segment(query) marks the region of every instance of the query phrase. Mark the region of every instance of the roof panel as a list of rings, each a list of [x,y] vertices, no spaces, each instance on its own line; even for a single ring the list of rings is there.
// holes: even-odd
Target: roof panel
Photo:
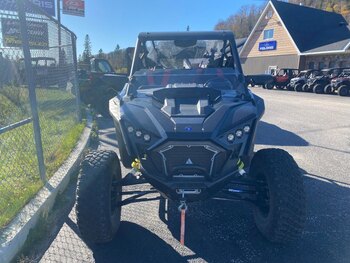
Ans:
[[[301,53],[318,52],[324,52],[340,50],[344,49],[350,40],[350,32],[347,26],[347,22],[342,15],[333,12],[329,12],[318,9],[298,5],[279,1],[271,1],[286,27]]]

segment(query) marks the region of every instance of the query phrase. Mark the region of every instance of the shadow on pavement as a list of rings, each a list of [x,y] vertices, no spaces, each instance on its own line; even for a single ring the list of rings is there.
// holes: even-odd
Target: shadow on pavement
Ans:
[[[96,263],[123,262],[186,262],[173,248],[155,234],[143,227],[134,223],[122,221],[116,237],[113,241],[108,244],[96,246],[92,248],[93,255]]]
[[[186,221],[186,246],[195,253],[194,258],[201,258],[208,262],[315,262],[316,257],[318,262],[344,262],[350,258],[349,244],[350,240],[350,212],[347,207],[350,200],[350,190],[348,185],[340,185],[343,183],[306,175],[304,181],[307,198],[307,220],[305,230],[302,238],[286,246],[275,245],[265,240],[261,235],[255,225],[250,205],[246,203],[210,200],[205,202],[189,204]],[[180,226],[180,216],[177,208],[179,203],[169,202],[167,211],[161,203],[160,208],[160,218],[164,221],[175,238],[179,240]]]
[[[283,129],[273,124],[268,123],[263,121],[260,121],[258,125],[255,143],[258,144],[262,145],[285,146],[308,146],[309,144],[308,142],[301,137],[294,133]]]

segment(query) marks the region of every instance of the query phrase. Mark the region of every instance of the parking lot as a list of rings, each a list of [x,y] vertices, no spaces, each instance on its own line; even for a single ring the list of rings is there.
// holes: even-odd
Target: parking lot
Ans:
[[[116,239],[108,245],[89,247],[79,238],[75,215],[73,207],[69,215],[65,215],[62,226],[53,238],[48,238],[47,250],[43,254],[40,262],[220,262],[331,262],[350,262],[350,213],[349,209],[350,195],[350,179],[348,175],[350,168],[350,98],[331,95],[321,95],[274,90],[264,90],[255,86],[252,91],[265,99],[266,112],[259,126],[255,149],[271,147],[283,148],[291,153],[305,174],[305,187],[307,195],[307,223],[302,239],[286,247],[276,246],[265,241],[255,227],[249,204],[211,200],[201,203],[191,204],[187,215],[186,228],[186,247],[182,247],[178,241],[180,216],[176,211],[175,204],[154,201],[147,203],[133,204],[123,207],[121,225]],[[100,147],[118,150],[112,120],[100,117],[98,121],[100,129]]]

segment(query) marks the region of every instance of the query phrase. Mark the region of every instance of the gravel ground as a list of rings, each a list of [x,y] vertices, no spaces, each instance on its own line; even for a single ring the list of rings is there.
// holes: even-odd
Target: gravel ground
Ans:
[[[302,238],[296,242],[284,247],[270,244],[262,238],[254,224],[251,209],[248,204],[239,202],[209,201],[190,205],[186,220],[186,246],[182,247],[178,242],[179,230],[179,215],[174,204],[157,201],[129,205],[123,208],[121,225],[116,239],[108,245],[89,247],[80,239],[77,228],[74,207],[64,221],[57,235],[50,239],[40,262],[218,262],[230,262],[234,263],[249,262],[350,262],[350,180],[349,176],[350,164],[350,99],[334,96],[299,93],[284,91],[269,91],[254,87],[253,91],[265,99],[266,113],[259,127],[256,145],[256,149],[272,147],[283,148],[292,154],[301,168],[305,171],[305,186],[307,194],[307,224]],[[99,122],[101,143],[100,148],[117,150],[117,145],[113,125],[110,119],[100,118]],[[169,213],[163,213],[167,205]]]

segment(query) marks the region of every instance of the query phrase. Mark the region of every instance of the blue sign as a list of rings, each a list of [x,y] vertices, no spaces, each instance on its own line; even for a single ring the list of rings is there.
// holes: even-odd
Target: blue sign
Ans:
[[[29,1],[36,5],[42,9],[49,15],[54,16],[56,15],[55,8],[55,0],[31,0]],[[16,0],[1,0],[0,3],[0,10],[17,11]]]
[[[267,51],[276,50],[277,48],[277,41],[269,41],[265,42],[260,42],[259,45],[259,51]]]

